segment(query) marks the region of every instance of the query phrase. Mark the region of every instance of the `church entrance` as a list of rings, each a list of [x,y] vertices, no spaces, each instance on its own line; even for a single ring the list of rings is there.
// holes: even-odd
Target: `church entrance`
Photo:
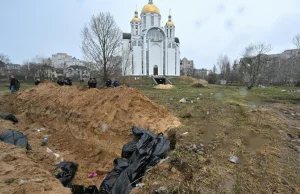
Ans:
[[[155,65],[153,70],[154,74],[154,76],[157,76],[158,74],[158,67],[159,66]]]

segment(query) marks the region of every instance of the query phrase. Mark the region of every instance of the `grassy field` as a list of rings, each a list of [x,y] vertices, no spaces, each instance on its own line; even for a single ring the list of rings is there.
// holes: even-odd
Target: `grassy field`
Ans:
[[[300,105],[300,93],[287,92],[293,87],[279,87],[255,88],[250,91],[243,87],[212,85],[202,88],[195,88],[191,86],[195,80],[189,79],[174,79],[170,80],[175,84],[175,88],[167,90],[154,89],[152,84],[135,87],[153,101],[164,106],[180,118],[183,125],[171,131],[176,137],[176,149],[171,152],[169,162],[165,165],[160,165],[149,171],[143,181],[146,185],[137,193],[151,193],[162,186],[166,188],[168,193],[256,193],[300,193]],[[0,93],[8,92],[8,84],[0,84]],[[228,162],[231,156],[238,156],[238,164]],[[34,87],[30,84],[22,84],[21,89]],[[187,99],[187,103],[178,103],[183,98]]]
[[[204,88],[194,88],[187,82],[169,90],[160,90],[154,89],[150,86],[137,88],[152,100],[166,107],[182,120],[183,126],[175,130],[177,139],[176,149],[170,156],[170,161],[167,168],[160,166],[151,170],[144,180],[146,187],[139,193],[149,193],[162,186],[166,187],[169,193],[295,193],[300,192],[300,170],[299,165],[300,143],[300,93],[281,92],[292,88],[283,87],[255,88],[249,91],[242,87],[229,87],[214,85]],[[236,156],[240,159],[236,165],[228,161],[230,156]],[[189,99],[188,103],[178,103],[181,98]]]

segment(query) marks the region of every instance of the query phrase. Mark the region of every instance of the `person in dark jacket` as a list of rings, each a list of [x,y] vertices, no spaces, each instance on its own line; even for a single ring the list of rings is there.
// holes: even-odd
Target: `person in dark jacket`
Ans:
[[[10,84],[10,89],[11,93],[14,93],[16,90],[15,86],[16,88],[16,80],[13,75],[11,75]]]
[[[111,87],[112,82],[109,78],[106,82],[106,86],[108,87]]]
[[[93,82],[92,78],[91,77],[88,82],[89,89],[91,89],[93,85],[92,81]]]
[[[113,84],[115,86],[113,87],[118,87],[119,85],[119,83],[116,79]]]
[[[19,80],[15,78],[15,91],[19,91],[20,87],[20,81]]]
[[[63,80],[62,79],[58,79],[57,82],[58,85],[63,86],[64,84]]]
[[[40,84],[40,79],[38,79],[40,78],[36,79],[35,84],[36,86]]]
[[[97,83],[96,78],[93,78],[93,88],[97,88]]]

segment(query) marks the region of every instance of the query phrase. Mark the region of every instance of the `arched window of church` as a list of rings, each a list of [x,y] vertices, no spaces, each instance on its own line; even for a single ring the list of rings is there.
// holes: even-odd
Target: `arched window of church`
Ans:
[[[172,37],[172,29],[170,29],[170,37]]]
[[[140,41],[138,41],[138,46],[142,46],[142,42]]]
[[[168,48],[171,48],[171,43],[169,43],[168,46]]]
[[[135,28],[136,34],[137,36],[138,34],[138,25],[136,25],[136,30]]]
[[[164,35],[159,29],[155,28],[154,29],[150,29],[147,34],[147,39],[153,40],[156,41],[163,41],[164,39]]]
[[[175,43],[172,43],[172,48],[176,48],[176,47]]]

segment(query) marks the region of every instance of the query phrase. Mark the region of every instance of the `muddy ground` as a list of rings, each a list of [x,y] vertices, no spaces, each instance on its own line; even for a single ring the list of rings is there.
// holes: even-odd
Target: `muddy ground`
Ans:
[[[14,125],[8,121],[0,120],[0,133],[10,129],[21,131],[28,137],[32,150],[28,152],[23,148],[17,148],[0,142],[1,155],[0,160],[1,175],[0,182],[0,193],[22,193],[26,194],[39,193],[70,193],[53,176],[56,162],[65,161],[70,161],[78,164],[78,170],[74,178],[73,183],[87,186],[92,185],[99,187],[104,177],[113,167],[112,163],[115,158],[120,157],[122,146],[131,139],[131,127],[138,126],[150,130],[155,133],[164,132],[171,128],[177,127],[181,125],[178,118],[174,117],[168,110],[150,100],[135,89],[124,87],[114,88],[103,90],[93,89],[89,90],[79,87],[56,86],[50,82],[11,95],[7,94],[1,97],[0,106],[0,112],[11,112],[17,116],[19,123]],[[88,178],[88,174],[99,170],[103,172],[98,177]],[[20,185],[20,180],[33,180],[36,179],[44,179],[40,182],[30,182]],[[44,137],[48,137],[48,145],[43,147],[41,144]],[[61,157],[57,158],[53,154],[58,153]],[[48,148],[54,153],[47,153]]]

